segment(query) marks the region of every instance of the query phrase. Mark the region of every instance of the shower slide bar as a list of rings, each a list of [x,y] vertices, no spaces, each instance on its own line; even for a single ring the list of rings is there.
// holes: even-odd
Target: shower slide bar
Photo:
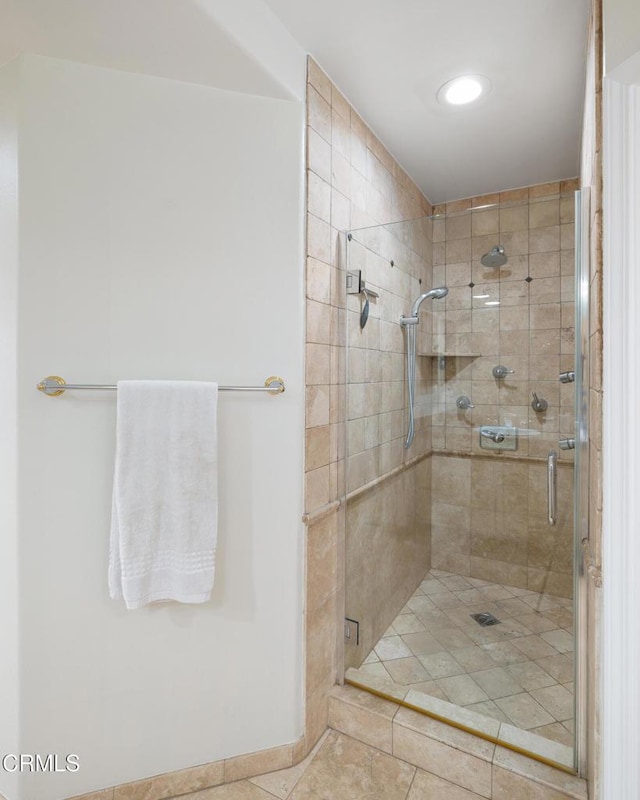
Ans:
[[[117,385],[77,384],[69,384],[62,378],[58,376],[48,376],[38,383],[36,387],[39,391],[50,397],[62,395],[66,390],[108,390],[113,391],[117,390]],[[219,386],[218,391],[267,392],[270,394],[279,394],[285,392],[285,387],[284,380],[277,376],[271,376],[265,380],[264,386]]]

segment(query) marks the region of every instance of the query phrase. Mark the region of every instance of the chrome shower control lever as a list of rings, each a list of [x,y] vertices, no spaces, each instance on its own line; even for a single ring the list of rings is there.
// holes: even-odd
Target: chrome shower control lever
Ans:
[[[542,398],[538,397],[537,392],[532,392],[533,399],[531,403],[531,408],[536,412],[545,412],[548,408],[548,402]]]
[[[456,398],[456,405],[458,409],[465,410],[475,408],[471,401],[469,397],[463,395]]]
[[[489,429],[480,429],[480,435],[484,437],[489,439],[495,443],[500,443],[504,441],[505,437],[503,433]]]
[[[514,373],[514,370],[502,365],[498,365],[493,368],[492,373],[494,378],[498,380],[504,380],[507,374],[511,374]]]

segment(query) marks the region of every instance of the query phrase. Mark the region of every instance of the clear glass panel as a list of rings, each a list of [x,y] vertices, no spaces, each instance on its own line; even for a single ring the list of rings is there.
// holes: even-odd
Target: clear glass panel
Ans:
[[[523,199],[434,217],[351,231],[347,263],[379,297],[369,297],[369,314],[363,328],[365,293],[347,296],[347,436],[346,613],[359,623],[360,641],[346,646],[346,678],[569,767],[574,765],[573,635],[574,553],[573,517],[574,449],[566,449],[575,438],[575,385],[558,381],[561,372],[575,372],[574,194],[528,197],[525,189]],[[447,298],[423,300],[416,325],[415,439],[405,448],[408,420],[408,325],[399,324],[421,293],[446,285]],[[552,527],[548,520],[548,453],[557,451],[557,520]]]

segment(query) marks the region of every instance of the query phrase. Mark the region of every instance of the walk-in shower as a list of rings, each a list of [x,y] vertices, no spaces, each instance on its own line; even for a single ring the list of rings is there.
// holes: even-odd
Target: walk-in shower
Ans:
[[[498,205],[483,202],[432,217],[353,231],[347,246],[348,268],[366,271],[367,284],[380,293],[364,330],[360,326],[360,298],[350,295],[347,301],[345,608],[353,634],[345,646],[345,680],[544,759],[568,767],[576,766],[582,734],[573,710],[584,681],[574,659],[575,552],[573,516],[574,460],[577,451],[575,383],[565,375],[577,375],[574,328],[574,196],[551,185],[546,193],[515,191]],[[554,482],[548,480],[548,454],[557,454]],[[549,500],[555,500],[554,526],[549,523]],[[576,450],[564,449],[564,441],[576,439]]]
[[[414,407],[416,371],[416,326],[419,321],[419,310],[423,301],[427,299],[444,299],[448,293],[448,287],[438,287],[430,290],[420,295],[415,301],[411,309],[410,316],[406,317],[403,315],[399,322],[406,332],[406,372],[408,391],[408,428],[404,446],[407,450],[413,442],[415,435],[415,411]]]

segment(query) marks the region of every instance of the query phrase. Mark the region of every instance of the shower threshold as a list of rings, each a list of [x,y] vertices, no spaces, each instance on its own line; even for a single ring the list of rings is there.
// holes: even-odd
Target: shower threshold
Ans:
[[[410,599],[358,668],[347,669],[344,681],[493,740],[569,771],[574,769],[573,628],[573,600],[436,570],[430,570]],[[488,614],[499,620],[499,624],[480,625],[471,616]]]

